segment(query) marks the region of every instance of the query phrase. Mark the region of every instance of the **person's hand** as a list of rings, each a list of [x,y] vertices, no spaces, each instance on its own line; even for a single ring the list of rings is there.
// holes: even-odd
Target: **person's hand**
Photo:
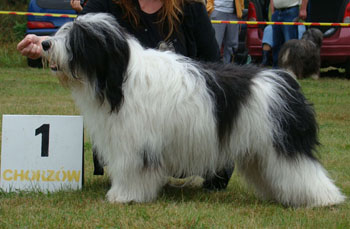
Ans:
[[[79,13],[80,12],[81,12],[83,8],[82,7],[80,3],[80,0],[71,0],[70,3],[72,8]]]
[[[275,10],[273,0],[270,0],[270,8],[271,16],[273,14]]]
[[[307,13],[306,9],[300,9],[299,14],[299,18],[303,20],[304,21],[305,21],[307,17]]]
[[[27,57],[31,59],[37,59],[41,57],[42,48],[41,43],[42,41],[47,39],[49,37],[43,36],[45,37],[37,36],[32,34],[28,34],[17,46],[17,49],[22,55]]]

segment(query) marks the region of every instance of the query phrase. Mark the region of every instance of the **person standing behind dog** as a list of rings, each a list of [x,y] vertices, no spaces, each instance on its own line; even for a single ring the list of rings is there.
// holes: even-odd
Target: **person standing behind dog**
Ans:
[[[307,16],[307,10],[306,12],[308,0],[271,0],[270,3],[272,15],[272,21],[277,22],[292,22],[298,19],[305,20]],[[273,66],[276,67],[278,66],[278,54],[281,47],[285,42],[291,39],[298,39],[298,26],[273,25],[273,42],[274,46],[272,51],[273,57]]]
[[[116,18],[120,25],[139,40],[141,44],[148,48],[155,48],[163,50],[171,50],[188,57],[203,61],[220,61],[220,55],[219,48],[215,38],[215,33],[208,16],[205,6],[204,1],[200,2],[197,0],[89,0],[82,10],[81,14],[92,13],[110,13]],[[33,59],[38,59],[41,55],[42,49],[41,42],[48,38],[34,35],[27,35],[17,46],[18,51],[23,55]],[[217,176],[204,182],[204,187],[208,189],[222,189],[226,187],[233,172],[233,165],[228,165],[226,170],[216,172]]]
[[[240,26],[237,24],[212,24],[215,30],[215,34],[219,47],[223,47],[223,63],[231,63],[234,53],[238,49],[239,31]],[[242,14],[244,7],[244,0],[207,0],[207,9],[211,19],[213,20],[236,21],[242,18]]]
[[[120,25],[133,35],[147,48],[160,48],[164,49],[165,44],[170,49],[174,48],[174,51],[185,56],[204,61],[218,61],[220,58],[220,52],[215,37],[215,32],[208,17],[205,7],[204,0],[89,0],[80,14],[93,13],[110,13],[116,18]],[[17,47],[21,54],[35,60],[41,56],[41,42],[47,38],[33,35],[27,35],[18,45]]]

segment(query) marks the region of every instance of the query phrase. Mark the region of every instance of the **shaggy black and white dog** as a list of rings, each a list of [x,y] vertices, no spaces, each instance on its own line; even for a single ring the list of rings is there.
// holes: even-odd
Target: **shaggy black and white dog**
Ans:
[[[143,202],[155,200],[158,192],[167,182],[169,176],[197,175],[208,177],[234,161],[238,170],[262,198],[273,200],[289,206],[320,206],[338,204],[345,198],[328,177],[326,172],[313,153],[318,143],[317,136],[317,126],[313,109],[301,93],[299,85],[287,72],[278,70],[265,70],[250,66],[242,66],[200,63],[174,53],[142,48],[138,41],[126,33],[110,15],[102,14],[80,16],[75,22],[65,24],[55,36],[43,42],[43,55],[50,63],[52,70],[56,72],[61,82],[71,88],[74,99],[84,115],[86,126],[111,178],[112,186],[106,195],[110,202]]]
[[[289,71],[298,79],[310,77],[314,79],[319,79],[320,64],[321,66],[320,50],[322,45],[323,37],[323,33],[318,29],[313,28],[306,30],[300,40],[294,39],[287,41],[282,47],[279,53],[278,60],[278,66]]]

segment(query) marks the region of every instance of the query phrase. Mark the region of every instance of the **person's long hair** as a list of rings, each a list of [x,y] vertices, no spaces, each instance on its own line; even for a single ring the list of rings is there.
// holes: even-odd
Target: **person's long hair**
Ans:
[[[165,25],[168,32],[168,34],[164,34],[165,36],[165,40],[169,39],[174,32],[177,32],[178,27],[181,23],[181,17],[183,14],[183,8],[184,0],[161,0],[163,4],[162,8],[158,12],[158,16],[159,20],[158,21],[161,31],[163,31]],[[124,17],[126,18],[136,27],[140,24],[140,16],[135,8],[134,1],[130,0],[113,0],[116,4],[120,5],[125,13]]]

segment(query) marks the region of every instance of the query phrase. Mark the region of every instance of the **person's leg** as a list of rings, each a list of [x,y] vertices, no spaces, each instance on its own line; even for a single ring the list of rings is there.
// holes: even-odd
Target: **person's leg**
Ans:
[[[271,47],[273,47],[273,29],[272,25],[269,25],[264,28],[264,29],[262,41],[262,44],[267,44]]]
[[[269,66],[270,64],[270,58],[272,47],[268,44],[264,43],[266,44],[263,44],[262,51],[262,57],[261,66]]]
[[[282,44],[283,44],[284,40],[284,38],[281,25],[274,25],[272,26],[273,34],[273,47],[272,51],[273,57],[273,67],[277,67],[278,65],[278,54]],[[272,16],[272,21],[277,22],[281,21],[280,15],[280,11],[276,10]]]
[[[215,31],[215,35],[217,42],[219,46],[219,48],[221,48],[223,41],[226,28],[226,24],[214,23],[216,24],[212,24],[213,27]],[[214,10],[210,16],[211,20],[224,20],[223,17],[223,15],[224,13]]]
[[[284,38],[284,42],[285,42],[292,39],[298,39],[298,27],[296,26],[283,26],[282,29],[283,34]],[[293,8],[286,10],[282,12],[281,17],[282,20],[288,22],[292,22],[296,20],[294,19],[297,19],[299,15],[299,7],[293,7]]]
[[[266,66],[270,65],[270,58],[271,52],[273,45],[273,32],[272,25],[269,25],[264,28],[264,30],[262,42],[262,60],[261,64],[262,66]]]
[[[237,24],[228,24],[224,39],[224,48],[223,59],[224,63],[229,63],[231,62],[234,51],[236,51],[238,47],[239,31],[239,25]],[[238,20],[237,16],[233,14],[230,14],[226,13],[225,20],[231,21],[235,21]]]
[[[303,35],[306,30],[306,27],[303,25],[299,25],[298,28],[298,39],[301,39]]]

